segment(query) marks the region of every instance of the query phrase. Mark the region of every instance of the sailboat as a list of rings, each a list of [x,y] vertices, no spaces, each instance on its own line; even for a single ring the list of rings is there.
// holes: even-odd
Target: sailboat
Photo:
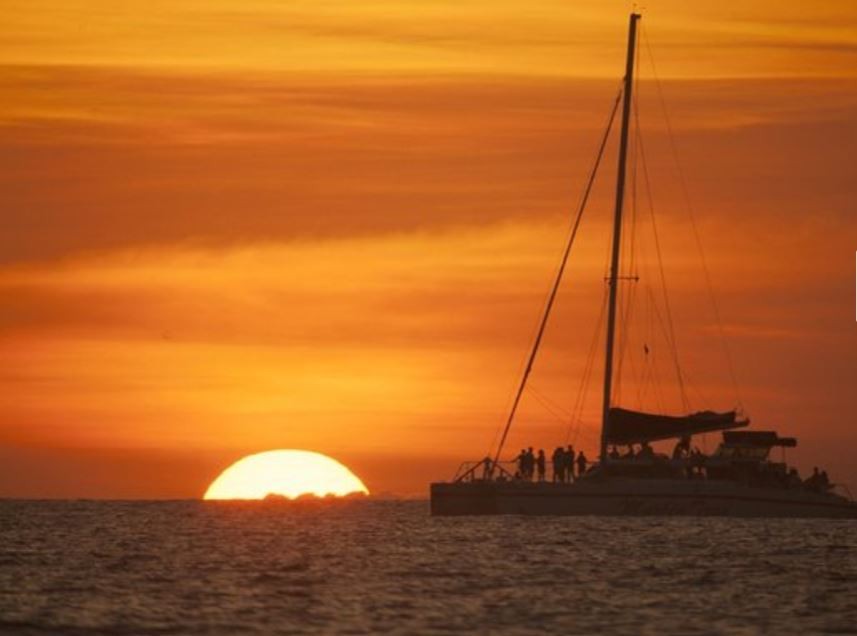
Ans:
[[[579,212],[568,242],[522,380],[496,451],[482,460],[465,465],[451,481],[430,484],[430,502],[432,515],[665,515],[750,517],[857,518],[857,502],[835,491],[824,474],[802,481],[795,470],[773,459],[772,451],[796,446],[797,440],[770,431],[742,430],[751,423],[736,410],[725,412],[701,411],[680,416],[625,409],[614,404],[617,322],[622,318],[617,310],[622,240],[623,215],[638,26],[641,14],[631,13],[624,78],[579,210],[585,207],[620,100],[622,113],[609,274],[607,281],[607,313],[599,460],[572,480],[543,481],[505,469],[500,457],[544,332],[580,220]],[[688,452],[693,436],[719,432],[723,437],[717,449],[709,455]],[[666,440],[679,440],[671,457],[654,453],[648,444]],[[646,451],[621,457],[615,448],[638,445]]]

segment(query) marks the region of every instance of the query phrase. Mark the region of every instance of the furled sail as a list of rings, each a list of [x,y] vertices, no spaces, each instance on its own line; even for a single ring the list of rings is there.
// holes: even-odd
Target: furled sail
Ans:
[[[646,413],[614,407],[609,410],[606,438],[608,443],[622,445],[682,437],[687,435],[732,429],[746,426],[750,421],[738,419],[736,411],[721,413],[710,411],[704,411],[682,416],[674,416]]]

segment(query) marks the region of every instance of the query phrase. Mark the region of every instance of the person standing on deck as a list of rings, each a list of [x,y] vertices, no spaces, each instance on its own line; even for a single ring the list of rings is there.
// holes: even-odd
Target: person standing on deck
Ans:
[[[525,480],[531,481],[534,475],[535,462],[535,458],[532,447],[528,447],[525,458],[526,459],[525,466]]]
[[[673,460],[679,460],[687,457],[690,453],[691,439],[689,436],[683,436],[674,448],[672,456]]]
[[[490,457],[486,456],[482,461],[483,471],[482,480],[487,480],[491,478],[492,472],[491,467],[492,469],[492,461]]]
[[[552,455],[553,481],[561,483],[565,481],[565,472],[566,474],[564,459],[564,452],[561,447],[557,447]]]
[[[536,464],[538,476],[538,481],[542,482],[545,481],[546,465],[546,457],[543,449],[539,449]]]
[[[568,482],[572,482],[574,479],[575,450],[574,452],[573,446],[569,445],[566,452],[564,454],[564,461],[565,471]]]
[[[524,479],[526,476],[526,451],[522,448],[521,451],[516,458],[517,468],[517,475],[520,479]]]
[[[587,460],[585,454],[581,450],[577,457],[578,478],[582,477],[585,473],[587,468]]]

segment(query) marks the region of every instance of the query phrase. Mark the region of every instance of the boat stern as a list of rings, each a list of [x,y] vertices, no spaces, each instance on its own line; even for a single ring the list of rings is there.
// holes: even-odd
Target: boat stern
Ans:
[[[486,481],[452,482],[436,482],[430,484],[430,512],[434,516],[489,515],[498,514],[497,499],[497,482]]]

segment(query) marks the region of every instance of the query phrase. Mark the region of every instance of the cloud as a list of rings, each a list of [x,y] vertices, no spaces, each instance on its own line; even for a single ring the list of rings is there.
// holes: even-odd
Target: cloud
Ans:
[[[0,261],[52,259],[82,252],[190,242],[218,245],[406,231],[527,219],[549,219],[568,212],[576,201],[616,86],[615,82],[476,77],[469,79],[380,77],[326,79],[301,75],[263,75],[242,79],[229,74],[201,76],[140,73],[119,69],[14,67],[3,72],[0,118],[5,140],[0,153],[0,181],[7,224],[0,240]],[[799,217],[807,204],[841,209],[849,187],[842,147],[830,141],[856,135],[851,114],[857,97],[848,82],[668,82],[664,87],[680,147],[704,198],[732,219],[736,199],[754,203],[759,219],[768,213]],[[639,94],[648,155],[662,194],[670,195],[670,152],[655,86],[643,83]],[[613,146],[593,199],[596,204],[610,205]],[[805,182],[812,177],[812,190],[788,191],[794,176]],[[762,203],[758,184],[767,179]]]
[[[483,455],[505,413],[568,223],[616,91],[624,46],[627,9],[598,2],[527,5],[516,2],[364,3],[147,3],[10,4],[0,51],[0,198],[5,220],[0,237],[0,415],[0,440],[6,448],[34,448],[31,467],[50,465],[52,448],[103,449],[103,476],[114,470],[122,449],[156,449],[169,465],[182,461],[174,449],[228,454],[283,445],[337,450],[370,466],[407,449],[433,471],[455,453]],[[802,3],[761,1],[731,7],[662,1],[644,18],[644,42],[652,42],[671,122],[744,393],[755,420],[797,434],[822,428],[823,445],[848,434],[841,413],[853,412],[853,228],[855,117],[853,3],[827,3],[808,16]],[[663,116],[644,45],[637,100],[651,183],[629,188],[627,218],[637,226],[640,315],[658,280],[646,199],[652,189],[681,354],[701,408],[734,406]],[[598,342],[597,320],[615,177],[615,145],[611,143],[532,382],[551,408],[528,392],[511,444],[562,442],[591,342]],[[666,388],[672,365],[661,331],[643,319],[630,325],[622,396],[634,403],[641,366],[652,363]],[[597,394],[589,392],[579,443],[593,445],[598,418]],[[102,482],[76,483],[82,493],[138,494],[134,481],[111,489]],[[27,492],[63,492],[64,468],[43,484],[30,473]],[[151,492],[193,495],[206,465],[171,489],[162,484]],[[379,470],[379,490],[390,489],[396,475]],[[140,475],[157,473],[158,458],[138,465]]]
[[[7,416],[4,435],[27,443],[138,446],[156,441],[164,446],[277,445],[283,436],[300,446],[315,447],[359,430],[348,452],[403,445],[484,447],[499,420],[531,336],[563,238],[563,223],[528,224],[506,223],[470,229],[423,231],[371,237],[315,239],[229,248],[171,247],[129,251],[5,269],[0,276],[0,302],[7,310],[0,321],[0,345],[8,362],[0,376],[0,407]],[[764,401],[798,383],[811,408],[820,400],[843,399],[836,383],[803,377],[791,364],[805,354],[824,360],[827,369],[848,367],[837,345],[843,336],[837,317],[843,305],[850,317],[850,273],[843,277],[849,295],[839,294],[837,285],[808,294],[812,278],[789,277],[789,263],[781,263],[770,278],[753,273],[754,259],[715,254],[710,262],[718,282],[742,276],[742,284],[724,284],[720,300],[745,386],[749,403]],[[565,426],[554,414],[570,411],[593,336],[601,291],[605,223],[586,221],[532,381],[555,405],[547,410],[531,395],[520,414],[528,429],[547,439]],[[692,378],[697,400],[711,398],[714,406],[728,408],[732,395],[707,301],[688,255],[669,252],[666,263],[680,350]],[[634,401],[640,366],[657,359],[659,378],[668,387],[671,363],[663,334],[645,328],[652,322],[644,291],[657,280],[641,267],[642,282],[630,331],[625,396]],[[734,324],[796,335],[784,350],[774,339],[735,334]],[[597,392],[593,389],[586,404],[586,436],[597,419]],[[681,228],[668,222],[661,228],[672,244]],[[797,301],[802,311],[788,309]]]
[[[5,35],[0,46],[0,59],[15,63],[99,65],[110,64],[150,68],[338,72],[387,72],[460,74],[491,73],[536,76],[613,77],[621,68],[629,6],[598,1],[524,3],[491,1],[411,3],[372,2],[274,3],[264,0],[181,3],[137,0],[120,3],[71,3],[54,0],[37,4],[12,0],[5,5]],[[853,4],[837,1],[808,11],[804,3],[754,0],[737,7],[722,5],[701,6],[675,0],[659,0],[644,12],[644,36],[651,27],[653,41],[663,47],[665,76],[823,76],[854,77]],[[688,46],[700,52],[688,60]]]

